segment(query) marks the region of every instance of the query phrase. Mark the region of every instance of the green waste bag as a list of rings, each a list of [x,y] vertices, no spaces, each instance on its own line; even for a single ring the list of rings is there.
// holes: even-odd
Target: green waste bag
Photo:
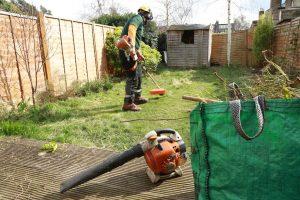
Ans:
[[[191,152],[192,166],[194,178],[196,199],[201,200],[211,199],[216,200],[300,200],[300,99],[281,100],[277,99],[269,100],[265,101],[261,98],[257,98],[253,101],[237,101],[206,104],[199,104],[192,112],[190,116]]]

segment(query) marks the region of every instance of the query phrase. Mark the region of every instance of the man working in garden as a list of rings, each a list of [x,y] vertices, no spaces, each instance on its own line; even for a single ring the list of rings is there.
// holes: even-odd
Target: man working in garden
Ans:
[[[138,65],[138,61],[143,61],[144,59],[140,47],[144,29],[144,25],[146,25],[148,21],[153,19],[152,12],[148,6],[143,6],[138,10],[138,14],[129,19],[125,25],[122,32],[121,37],[128,36],[130,40],[131,44],[133,48],[131,48],[130,53],[126,53],[124,50],[120,49],[119,54],[122,66],[125,69],[127,78],[126,83],[125,89],[126,93],[124,100],[124,104],[122,109],[125,111],[138,111],[141,109],[136,105],[147,103],[148,100],[142,97],[141,94],[142,90],[141,86],[142,72],[141,66]]]

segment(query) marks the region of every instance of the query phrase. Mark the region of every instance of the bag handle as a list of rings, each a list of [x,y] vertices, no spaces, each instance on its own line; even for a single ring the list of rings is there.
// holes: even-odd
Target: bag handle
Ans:
[[[264,126],[264,113],[263,113],[265,109],[264,98],[263,96],[258,96],[253,98],[253,101],[254,99],[257,114],[258,122],[258,129],[257,133],[253,136],[252,137],[245,133],[244,129],[243,129],[240,117],[241,113],[241,101],[239,100],[234,100],[229,102],[232,113],[232,115],[235,127],[240,136],[247,140],[251,140],[257,137],[262,133]]]

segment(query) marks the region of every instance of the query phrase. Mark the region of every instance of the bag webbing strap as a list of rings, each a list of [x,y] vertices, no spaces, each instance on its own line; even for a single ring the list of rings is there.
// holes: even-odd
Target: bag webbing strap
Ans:
[[[250,136],[246,133],[245,132],[242,126],[240,115],[241,115],[241,109],[242,109],[240,100],[236,100],[232,101],[229,102],[231,110],[234,123],[236,129],[240,136],[247,140],[251,140],[257,137],[262,133],[264,125],[264,117],[263,113],[265,109],[264,99],[262,96],[258,96],[252,99],[254,100],[256,109],[258,121],[258,129],[257,133],[253,136],[252,137]]]

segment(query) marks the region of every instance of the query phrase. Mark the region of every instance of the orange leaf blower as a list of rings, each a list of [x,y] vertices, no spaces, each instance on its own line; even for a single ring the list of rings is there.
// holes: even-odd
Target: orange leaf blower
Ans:
[[[145,156],[144,157],[148,166],[146,172],[150,179],[152,183],[156,183],[161,180],[183,175],[182,171],[180,167],[186,162],[186,147],[184,142],[178,132],[174,130],[170,129],[165,129],[163,130],[158,130],[149,132],[145,137],[147,139],[136,145],[130,149],[122,153],[112,156],[108,158],[102,163],[94,166],[72,177],[61,184],[60,192],[63,193],[70,189],[75,187],[97,177],[114,169],[137,157]]]

